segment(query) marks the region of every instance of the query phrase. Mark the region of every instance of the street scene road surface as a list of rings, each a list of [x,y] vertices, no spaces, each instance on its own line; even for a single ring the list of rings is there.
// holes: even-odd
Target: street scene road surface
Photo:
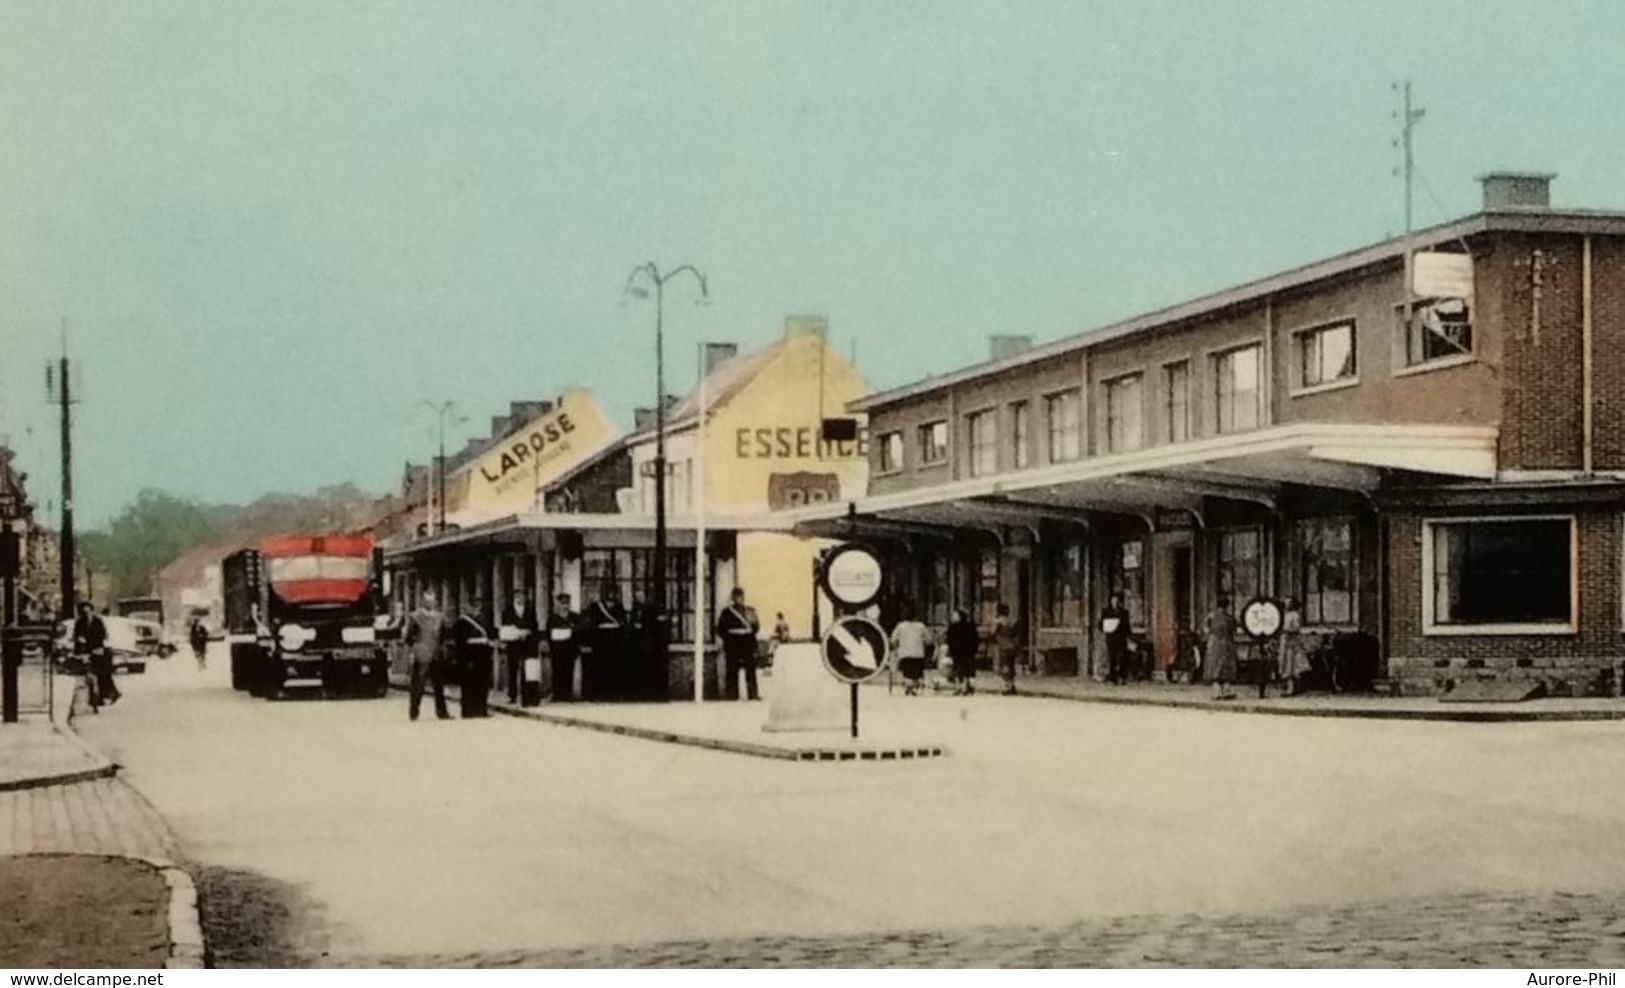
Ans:
[[[1625,800],[1614,781],[1625,725],[1611,722],[1468,725],[1224,715],[1012,697],[865,696],[865,718],[935,732],[951,754],[926,762],[807,764],[743,757],[512,719],[408,723],[404,699],[266,701],[231,691],[220,644],[205,671],[179,658],[153,664],[145,676],[125,677],[126,700],[78,726],[170,823],[201,887],[216,963],[530,965],[1446,965],[1621,962]]]

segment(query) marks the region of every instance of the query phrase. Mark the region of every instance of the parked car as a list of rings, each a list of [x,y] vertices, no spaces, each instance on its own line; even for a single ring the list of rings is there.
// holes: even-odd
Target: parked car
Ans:
[[[139,649],[146,655],[166,659],[176,652],[177,646],[174,640],[167,630],[156,621],[134,618],[104,619],[127,621],[134,628]],[[112,626],[109,624],[109,635],[112,636]]]

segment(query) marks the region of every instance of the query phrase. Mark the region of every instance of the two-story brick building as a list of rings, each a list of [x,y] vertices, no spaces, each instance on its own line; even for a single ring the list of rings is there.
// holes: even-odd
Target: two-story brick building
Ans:
[[[869,494],[851,503],[801,513],[803,531],[872,539],[887,555],[892,586],[940,625],[951,607],[972,607],[986,624],[1000,601],[1022,618],[1032,653],[1048,671],[1100,675],[1093,619],[1113,591],[1123,593],[1135,627],[1165,670],[1221,593],[1240,604],[1258,594],[1299,599],[1307,629],[1358,636],[1378,653],[1377,673],[1407,693],[1440,692],[1472,678],[1538,680],[1555,693],[1595,694],[1618,690],[1617,662],[1625,652],[1625,541],[1625,213],[1551,209],[1546,175],[1485,175],[1483,212],[1042,346],[1010,347],[988,362],[867,396],[851,407],[868,415],[872,439]]]

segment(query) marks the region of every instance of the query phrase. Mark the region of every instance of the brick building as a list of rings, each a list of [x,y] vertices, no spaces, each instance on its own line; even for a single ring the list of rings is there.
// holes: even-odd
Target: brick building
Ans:
[[[1625,214],[1549,207],[1549,175],[1483,175],[1484,207],[1478,214],[1041,346],[999,337],[991,361],[865,397],[850,407],[870,416],[870,487],[863,499],[799,512],[800,531],[870,539],[886,556],[891,586],[939,626],[951,607],[971,607],[985,624],[1001,601],[1022,618],[1034,662],[1052,672],[1101,675],[1094,618],[1113,591],[1122,593],[1155,675],[1175,664],[1221,593],[1240,606],[1256,595],[1298,598],[1307,629],[1373,654],[1372,675],[1407,693],[1440,693],[1471,679],[1536,680],[1552,693],[1615,692],[1625,643],[1625,539]]]

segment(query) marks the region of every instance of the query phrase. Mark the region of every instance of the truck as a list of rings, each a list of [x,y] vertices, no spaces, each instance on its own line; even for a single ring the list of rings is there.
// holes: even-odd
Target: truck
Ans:
[[[328,694],[361,693],[382,698],[388,691],[387,618],[382,553],[365,533],[328,535],[286,535],[264,539],[257,547],[240,550],[222,560],[223,619],[229,650],[232,688],[260,696],[279,697],[298,689],[315,687]]]

